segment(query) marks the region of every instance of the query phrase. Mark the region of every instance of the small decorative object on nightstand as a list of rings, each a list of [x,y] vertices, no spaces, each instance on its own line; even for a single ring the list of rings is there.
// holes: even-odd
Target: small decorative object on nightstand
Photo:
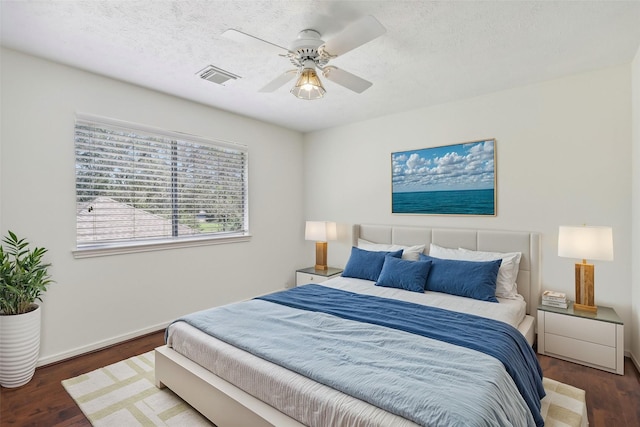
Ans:
[[[296,270],[296,286],[312,283],[321,283],[331,278],[339,276],[343,270],[341,269],[329,267],[325,270],[318,270],[312,267],[305,268]]]
[[[567,309],[568,305],[568,301],[565,293],[552,291],[548,290],[545,290],[542,295],[542,299],[541,304],[544,305]]]
[[[624,324],[613,308],[600,306],[597,312],[574,310],[573,303],[567,308],[561,308],[544,305],[538,306],[538,328],[537,349],[539,353],[566,360],[610,372],[624,375]]]

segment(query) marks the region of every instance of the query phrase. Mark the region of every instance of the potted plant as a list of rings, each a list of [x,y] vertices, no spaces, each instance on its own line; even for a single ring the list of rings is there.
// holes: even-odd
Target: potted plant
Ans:
[[[52,265],[42,261],[47,249],[37,247],[30,250],[29,243],[24,238],[19,240],[13,232],[8,231],[8,236],[4,237],[0,246],[0,385],[4,387],[18,387],[29,382],[33,376],[39,354],[41,321],[41,308],[34,301],[41,301],[41,295],[52,281],[47,269]]]

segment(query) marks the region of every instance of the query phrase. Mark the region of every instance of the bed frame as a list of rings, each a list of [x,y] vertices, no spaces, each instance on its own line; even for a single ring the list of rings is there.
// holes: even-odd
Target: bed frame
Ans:
[[[231,384],[166,346],[162,346],[155,350],[155,371],[156,385],[161,388],[166,386],[219,427],[249,426],[256,427],[268,426],[289,427],[300,427],[304,425]],[[540,270],[540,237],[538,233],[471,229],[453,229],[383,225],[365,225],[353,225],[353,244],[356,245],[359,238],[375,243],[394,244],[409,246],[425,244],[425,254],[431,242],[444,247],[501,252],[522,252],[518,278],[518,292],[524,297],[527,304],[526,314],[535,314],[541,293]]]

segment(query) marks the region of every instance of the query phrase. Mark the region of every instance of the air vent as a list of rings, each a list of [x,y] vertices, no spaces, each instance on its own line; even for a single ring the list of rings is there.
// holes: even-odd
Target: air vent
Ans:
[[[212,65],[210,65],[201,70],[197,73],[202,79],[218,84],[223,85],[230,80],[235,80],[241,78],[241,77],[230,72],[223,70]]]

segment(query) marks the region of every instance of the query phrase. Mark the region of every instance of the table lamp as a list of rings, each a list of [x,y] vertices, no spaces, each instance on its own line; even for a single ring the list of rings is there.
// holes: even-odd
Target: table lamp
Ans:
[[[337,230],[335,222],[317,221],[306,221],[305,234],[305,240],[311,240],[316,241],[316,255],[315,270],[328,270],[327,261],[327,242],[330,240],[337,240]]]
[[[613,261],[613,250],[612,227],[582,226],[560,226],[558,240],[558,256],[572,258],[582,259],[581,263],[575,263],[575,296],[574,309],[593,312],[597,312],[597,307],[594,303],[594,265],[587,263],[586,259]]]

